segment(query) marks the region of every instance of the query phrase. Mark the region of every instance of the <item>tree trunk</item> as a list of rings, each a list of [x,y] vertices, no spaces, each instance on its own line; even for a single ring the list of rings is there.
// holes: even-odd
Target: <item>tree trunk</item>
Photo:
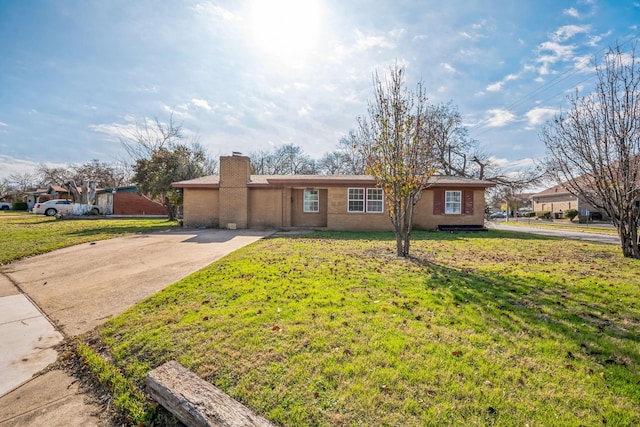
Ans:
[[[622,251],[624,256],[630,258],[640,259],[640,244],[638,240],[638,226],[634,223],[630,223],[627,221],[621,221],[618,225],[618,232],[620,239]]]
[[[168,218],[169,221],[174,221],[176,218],[176,208],[169,200],[165,200],[165,206],[167,210]]]
[[[397,256],[399,257],[403,257],[404,255],[404,244],[403,246],[404,241],[403,236],[401,231],[396,231],[396,236]]]

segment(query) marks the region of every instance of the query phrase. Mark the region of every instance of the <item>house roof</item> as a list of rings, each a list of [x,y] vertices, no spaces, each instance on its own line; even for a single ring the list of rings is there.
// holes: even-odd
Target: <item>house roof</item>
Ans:
[[[563,195],[571,194],[565,187],[564,185],[560,184],[546,189],[540,192],[534,194],[530,197],[545,196],[558,194],[559,195],[565,194]]]
[[[374,177],[369,175],[251,175],[247,184],[249,188],[271,187],[294,186],[333,186],[356,185],[376,185],[376,181]],[[431,186],[441,187],[448,186],[460,186],[485,188],[494,186],[494,182],[469,178],[450,176],[437,175],[430,178]],[[173,183],[171,187],[178,188],[218,188],[220,184],[220,175],[210,175],[202,177]]]

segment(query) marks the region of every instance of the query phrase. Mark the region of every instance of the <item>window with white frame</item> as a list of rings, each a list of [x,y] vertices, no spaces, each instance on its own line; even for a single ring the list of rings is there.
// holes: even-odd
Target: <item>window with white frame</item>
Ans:
[[[363,188],[348,188],[348,212],[364,212],[365,202],[365,192]]]
[[[348,204],[347,208],[348,212],[369,213],[382,213],[384,210],[384,197],[382,189],[372,188],[348,188]]]
[[[383,204],[383,190],[375,188],[367,188],[367,195],[366,212],[373,213],[382,213],[384,209]]]
[[[445,191],[445,214],[462,214],[462,191]]]
[[[314,213],[319,212],[319,190],[304,190],[304,202],[303,211],[305,212]]]

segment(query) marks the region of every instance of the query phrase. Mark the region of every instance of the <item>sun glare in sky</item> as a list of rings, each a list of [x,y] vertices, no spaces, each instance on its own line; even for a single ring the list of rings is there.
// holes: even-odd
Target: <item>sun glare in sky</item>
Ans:
[[[250,24],[253,40],[259,50],[276,60],[282,60],[293,66],[302,61],[310,55],[317,45],[319,39],[321,26],[321,7],[320,0],[253,0],[250,12]]]

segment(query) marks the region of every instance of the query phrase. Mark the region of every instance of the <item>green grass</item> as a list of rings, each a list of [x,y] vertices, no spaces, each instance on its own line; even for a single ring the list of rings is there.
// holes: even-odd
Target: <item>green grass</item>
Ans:
[[[275,422],[286,426],[385,425],[391,426],[468,425],[533,426],[640,425],[640,262],[622,257],[617,246],[564,240],[494,230],[478,234],[416,233],[412,249],[416,259],[411,261],[394,257],[394,235],[383,233],[315,233],[309,236],[267,238],[234,253],[156,294],[100,327],[93,338],[105,345],[115,366],[128,380],[142,388],[145,373],[166,361],[175,360]]]
[[[155,405],[147,400],[143,394],[126,378],[116,369],[90,347],[80,342],[76,347],[77,354],[101,383],[105,385],[111,393],[114,406],[120,411],[127,414],[133,425],[139,425],[144,422],[155,412]]]
[[[106,239],[134,233],[164,230],[175,226],[175,222],[170,222],[165,219],[94,219],[90,217],[86,219],[77,219],[57,220],[51,217],[9,211],[0,213],[0,265],[22,258],[77,244]]]

